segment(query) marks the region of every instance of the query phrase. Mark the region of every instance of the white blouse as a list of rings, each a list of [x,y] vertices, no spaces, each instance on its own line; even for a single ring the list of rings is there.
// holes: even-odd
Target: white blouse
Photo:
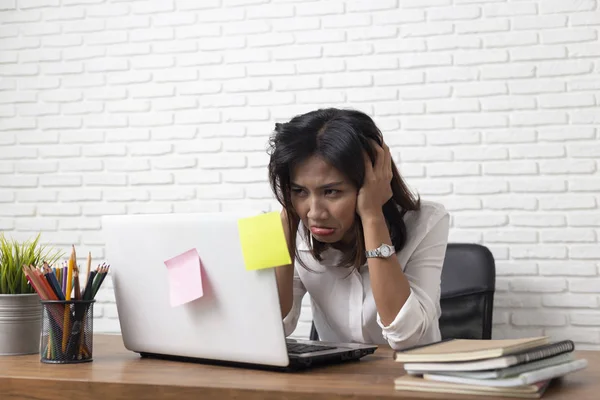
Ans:
[[[397,350],[441,340],[438,320],[441,314],[440,303],[440,291],[441,273],[448,240],[449,216],[443,205],[421,200],[421,209],[417,211],[408,211],[404,217],[408,235],[404,248],[396,254],[410,285],[411,292],[407,300],[390,326],[383,326],[377,311],[370,283],[367,263],[358,269],[349,269],[336,267],[342,252],[331,248],[323,252],[321,263],[312,257],[300,227],[298,231],[296,243],[299,255],[312,272],[304,268],[295,260],[293,288],[293,307],[283,321],[286,337],[295,330],[300,315],[302,299],[306,293],[310,293],[313,319],[321,340],[333,342],[351,342],[381,344],[389,343],[392,348]]]

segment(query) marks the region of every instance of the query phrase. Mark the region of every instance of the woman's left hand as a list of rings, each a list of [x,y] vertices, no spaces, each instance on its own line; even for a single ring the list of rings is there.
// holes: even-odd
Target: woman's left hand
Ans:
[[[376,151],[376,156],[375,165],[373,166],[370,159],[366,153],[364,153],[365,172],[365,177],[363,185],[359,191],[357,201],[357,213],[363,221],[367,218],[372,217],[377,217],[382,215],[382,207],[393,195],[391,185],[392,175],[392,165],[391,154],[388,146],[384,142],[382,147],[375,143],[374,148]]]

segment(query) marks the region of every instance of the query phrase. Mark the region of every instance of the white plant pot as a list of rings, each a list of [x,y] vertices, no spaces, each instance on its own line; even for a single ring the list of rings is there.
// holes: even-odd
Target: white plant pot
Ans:
[[[42,308],[38,294],[30,294],[8,295],[0,294],[0,356],[5,355],[18,355],[39,353],[39,349],[42,314]]]

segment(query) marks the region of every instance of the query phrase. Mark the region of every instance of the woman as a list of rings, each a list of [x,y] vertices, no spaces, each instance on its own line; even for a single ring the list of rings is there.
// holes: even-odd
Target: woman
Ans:
[[[291,334],[297,325],[302,299],[307,290],[311,297],[314,324],[322,341],[388,344],[396,350],[440,340],[438,320],[440,313],[440,277],[448,239],[449,217],[443,206],[415,199],[403,181],[378,128],[370,117],[358,110],[322,109],[297,116],[287,123],[277,124],[271,140],[269,174],[271,186],[283,208],[281,216],[293,264],[276,268],[281,308],[286,334]]]

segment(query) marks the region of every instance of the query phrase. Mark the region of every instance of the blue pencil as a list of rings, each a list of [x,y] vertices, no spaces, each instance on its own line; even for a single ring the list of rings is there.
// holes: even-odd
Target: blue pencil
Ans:
[[[62,281],[63,279],[62,286],[62,290],[64,295],[66,296],[67,278],[67,269],[66,262],[63,262],[62,275]]]
[[[46,267],[44,269],[44,275],[51,287],[55,293],[59,300],[64,300],[64,296],[61,290],[55,275],[51,272],[50,268]]]

